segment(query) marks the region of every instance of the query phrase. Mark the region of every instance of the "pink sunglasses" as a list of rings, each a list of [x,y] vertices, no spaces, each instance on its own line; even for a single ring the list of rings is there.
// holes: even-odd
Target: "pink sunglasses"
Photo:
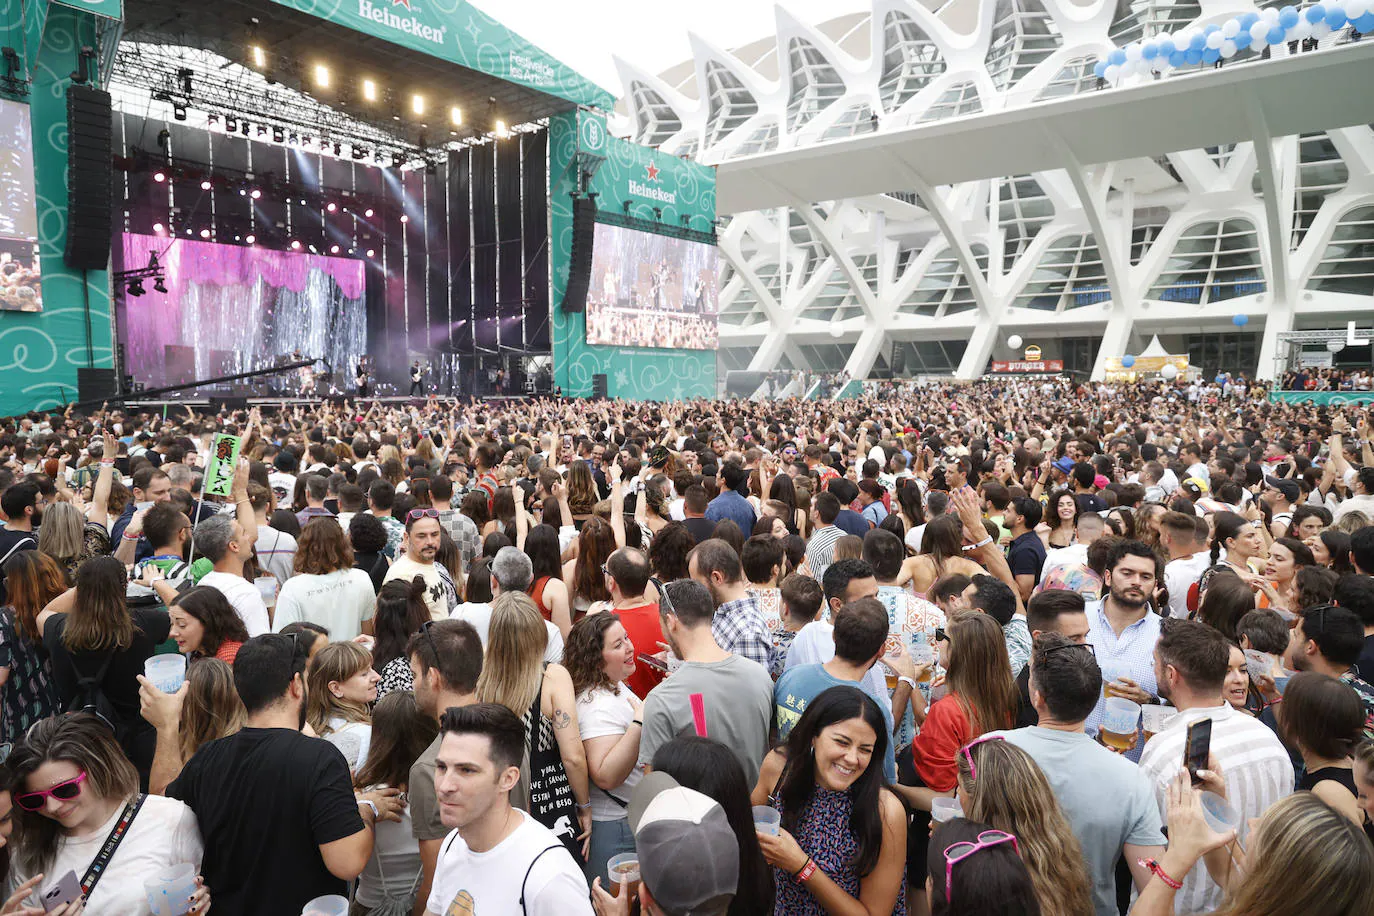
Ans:
[[[954,865],[968,858],[981,850],[1010,842],[1015,853],[1019,856],[1019,845],[1015,836],[1000,830],[989,830],[978,834],[976,843],[962,842],[953,844],[946,848],[943,853],[946,864],[946,878],[945,893],[947,902],[952,902],[952,872]]]
[[[970,752],[972,748],[985,742],[1003,740],[1003,736],[992,734],[985,734],[975,739],[964,746],[961,750],[968,764],[971,778],[976,781],[977,777],[977,771],[976,766]]]

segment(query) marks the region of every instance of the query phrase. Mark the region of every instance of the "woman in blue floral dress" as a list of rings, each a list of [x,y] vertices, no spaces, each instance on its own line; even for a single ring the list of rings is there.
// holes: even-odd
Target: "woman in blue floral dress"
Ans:
[[[850,911],[855,904],[862,904],[868,912],[905,916],[906,811],[898,796],[885,786],[881,758],[890,752],[883,716],[874,700],[855,687],[835,686],[815,697],[790,733],[785,750],[786,760],[771,796],[783,819],[779,835],[758,834],[765,858],[775,870],[777,916],[811,916]],[[777,771],[777,753],[765,765],[761,783]]]
[[[48,655],[42,644],[35,617],[49,601],[66,591],[65,575],[60,565],[48,555],[36,550],[20,551],[5,562],[4,571],[10,605],[0,609],[0,741],[13,742],[23,735],[31,724],[58,711],[59,706]]]

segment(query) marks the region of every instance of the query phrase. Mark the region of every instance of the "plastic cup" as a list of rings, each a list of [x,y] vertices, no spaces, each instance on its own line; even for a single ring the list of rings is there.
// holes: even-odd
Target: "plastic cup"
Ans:
[[[186,657],[179,654],[162,654],[149,657],[145,663],[145,675],[157,688],[165,693],[175,693],[185,681]]]
[[[1199,794],[1203,817],[1210,829],[1219,834],[1239,828],[1241,821],[1241,814],[1232,807],[1224,798],[1210,791],[1204,791]]]
[[[928,666],[918,678],[919,683],[928,683],[931,679],[933,670],[935,666],[935,657],[934,648],[928,643],[917,643],[911,647],[910,655],[914,664],[919,665],[924,664]]]
[[[769,806],[754,806],[752,810],[755,827],[757,832],[772,835],[779,835],[781,815],[779,811]]]
[[[349,905],[347,898],[337,895],[326,895],[312,899],[305,905],[300,916],[347,916]]]
[[[621,884],[628,881],[629,898],[633,901],[637,896],[637,890],[640,879],[639,861],[636,853],[622,853],[610,858],[607,863],[607,873],[610,886],[608,890],[615,897],[619,896]]]
[[[1145,741],[1162,731],[1177,712],[1174,708],[1150,704],[1141,707],[1143,728],[1145,735]]]
[[[1260,676],[1266,676],[1273,677],[1277,666],[1277,658],[1273,655],[1251,649],[1244,651],[1249,676],[1254,679]]]
[[[932,801],[931,814],[933,822],[942,823],[960,817],[964,814],[961,804],[957,798],[936,797]]]
[[[277,593],[277,581],[275,577],[271,576],[261,576],[254,579],[254,583],[265,605],[269,607],[274,606]]]
[[[1141,715],[1141,706],[1135,702],[1119,697],[1109,697],[1106,702],[1106,710],[1100,729],[1104,743],[1122,750],[1129,748],[1136,735]]]
[[[181,916],[190,912],[190,898],[197,888],[195,879],[196,869],[189,862],[161,869],[156,876],[143,882],[149,908],[153,916]]]

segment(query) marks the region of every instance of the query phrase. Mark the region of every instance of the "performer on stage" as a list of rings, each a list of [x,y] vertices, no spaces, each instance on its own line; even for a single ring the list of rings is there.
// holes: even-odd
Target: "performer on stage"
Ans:
[[[424,371],[421,367],[419,360],[415,360],[410,370],[410,383],[409,396],[415,396],[424,397],[424,392],[423,379]]]
[[[360,359],[356,369],[355,382],[358,397],[367,398],[370,394],[370,380],[368,370],[365,362]]]

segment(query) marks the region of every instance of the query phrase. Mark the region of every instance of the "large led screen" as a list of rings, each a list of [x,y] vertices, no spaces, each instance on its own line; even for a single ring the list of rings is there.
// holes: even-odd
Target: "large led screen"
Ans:
[[[595,345],[711,350],[718,347],[717,250],[715,246],[598,223],[595,230],[593,265],[586,310],[587,343]]]
[[[34,185],[32,130],[28,105],[0,98],[0,309],[34,312],[42,310],[41,276],[39,266],[37,235],[37,215]]]

